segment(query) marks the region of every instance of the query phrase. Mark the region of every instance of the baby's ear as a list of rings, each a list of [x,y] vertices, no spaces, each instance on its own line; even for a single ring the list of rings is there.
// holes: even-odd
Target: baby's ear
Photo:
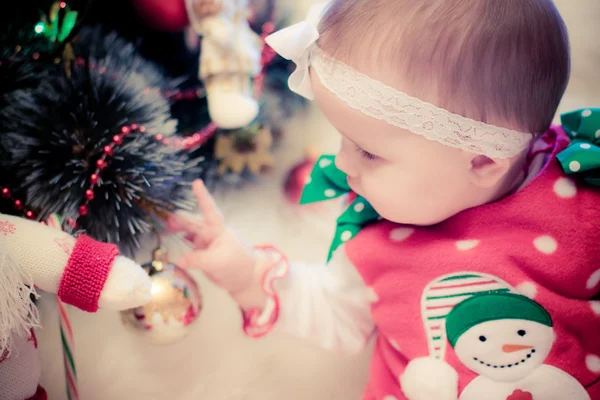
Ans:
[[[477,186],[483,188],[490,188],[498,184],[506,175],[509,171],[511,166],[511,159],[495,159],[482,155],[474,155],[470,154],[470,173],[472,182]]]

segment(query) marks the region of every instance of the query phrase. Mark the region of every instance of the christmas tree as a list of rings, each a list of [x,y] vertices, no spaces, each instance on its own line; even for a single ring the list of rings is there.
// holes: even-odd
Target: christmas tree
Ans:
[[[260,54],[261,68],[254,80],[254,92],[261,109],[257,118],[247,125],[233,129],[221,129],[211,120],[204,86],[198,75],[201,40],[187,25],[184,2],[131,1],[36,1],[7,3],[1,16],[0,45],[0,211],[43,221],[53,214],[60,215],[67,231],[83,230],[96,239],[118,243],[130,255],[138,245],[141,235],[155,230],[168,212],[193,207],[187,196],[187,189],[196,177],[218,184],[219,178],[231,173],[241,176],[256,174],[271,162],[269,155],[273,138],[277,138],[285,121],[302,103],[286,91],[290,63],[278,57],[266,46]],[[276,29],[274,3],[253,3],[249,26],[262,39]]]

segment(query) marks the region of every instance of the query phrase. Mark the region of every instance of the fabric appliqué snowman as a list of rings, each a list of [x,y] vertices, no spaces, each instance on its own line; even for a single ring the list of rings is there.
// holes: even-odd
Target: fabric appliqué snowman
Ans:
[[[510,285],[496,277],[485,274],[467,272],[449,275],[436,279],[425,288],[422,298],[422,315],[428,339],[430,357],[413,360],[408,366],[401,380],[403,392],[411,400],[434,398],[443,399],[476,400],[590,400],[589,394],[577,380],[562,370],[544,363],[552,348],[555,338],[551,316],[540,304],[516,292]],[[458,376],[451,366],[444,361],[447,343],[452,346],[459,360],[468,368],[479,375],[458,395]]]

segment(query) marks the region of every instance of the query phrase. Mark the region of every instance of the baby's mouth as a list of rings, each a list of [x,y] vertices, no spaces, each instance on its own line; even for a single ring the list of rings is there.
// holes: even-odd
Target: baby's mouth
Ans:
[[[495,365],[484,361],[479,359],[480,358],[474,357],[473,359],[481,364],[491,368],[498,369],[503,369],[517,367],[515,366],[521,365],[531,358],[536,351],[535,349],[531,349],[525,358],[521,359],[521,360],[514,363],[502,365]]]

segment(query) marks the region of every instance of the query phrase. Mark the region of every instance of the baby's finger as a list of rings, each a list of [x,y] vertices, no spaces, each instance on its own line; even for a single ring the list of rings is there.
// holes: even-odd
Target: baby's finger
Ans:
[[[185,269],[196,269],[201,270],[205,269],[207,265],[207,261],[206,252],[202,250],[195,250],[195,251],[183,254],[178,261],[179,266]]]
[[[181,214],[170,214],[168,220],[168,227],[173,233],[182,232],[191,233],[195,234],[201,230],[205,225],[204,221],[200,218],[192,216]]]
[[[223,227],[223,217],[212,197],[204,184],[201,180],[196,180],[193,184],[192,189],[197,199],[200,208],[207,224],[213,227]]]

